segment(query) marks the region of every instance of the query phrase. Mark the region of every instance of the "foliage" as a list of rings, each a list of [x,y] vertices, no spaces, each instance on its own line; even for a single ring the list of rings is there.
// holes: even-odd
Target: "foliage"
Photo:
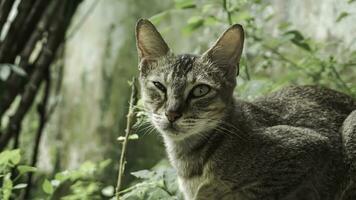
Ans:
[[[44,178],[42,184],[42,191],[37,195],[36,199],[59,199],[68,200],[97,199],[108,199],[114,195],[113,186],[107,185],[97,179],[99,175],[111,162],[109,159],[96,164],[92,162],[84,162],[78,169],[72,170],[67,170],[55,174],[53,179]],[[0,199],[4,200],[15,199],[24,191],[27,186],[23,178],[30,173],[36,173],[38,172],[37,168],[25,165],[20,165],[21,157],[21,153],[19,149],[14,150],[7,150],[0,153],[0,181],[2,184],[0,190]]]
[[[165,160],[157,164],[153,169],[149,170],[141,170],[136,172],[132,172],[131,174],[142,181],[120,192],[121,198],[124,200],[145,200],[143,199],[154,200],[158,199],[173,200],[182,199],[182,197],[178,190],[178,187],[176,179],[176,175],[175,170],[170,167]]]
[[[17,181],[23,176],[30,172],[35,172],[36,168],[29,166],[23,165],[19,165],[21,158],[20,149],[15,149],[17,150],[6,150],[0,153],[0,181],[2,184],[0,190],[0,199],[4,200],[8,200],[14,196],[13,192],[16,190],[21,190],[23,189],[28,185],[25,183]]]
[[[177,0],[175,7],[168,11],[164,11],[165,14],[159,13],[151,18],[156,25],[160,25],[168,15],[178,15],[188,9],[191,14],[182,30],[183,35],[189,35],[199,31],[212,32],[222,26],[225,27],[234,23],[239,23],[243,25],[246,33],[246,37],[244,55],[240,64],[240,73],[237,90],[241,98],[254,98],[257,96],[277,89],[288,84],[312,84],[323,85],[356,96],[356,87],[351,87],[356,84],[355,73],[351,72],[355,68],[356,62],[356,51],[351,51],[338,40],[334,39],[320,42],[304,35],[302,31],[295,28],[292,24],[287,21],[282,21],[275,26],[273,33],[267,31],[267,25],[273,24],[273,21],[277,13],[273,13],[268,2],[258,0],[250,1],[240,0],[236,1],[222,0],[197,1],[187,0]],[[350,15],[346,12],[341,12],[335,22],[337,23]]]

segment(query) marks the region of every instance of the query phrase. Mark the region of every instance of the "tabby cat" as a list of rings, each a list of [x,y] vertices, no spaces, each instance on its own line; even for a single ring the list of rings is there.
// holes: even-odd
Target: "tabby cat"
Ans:
[[[179,186],[186,200],[327,200],[356,199],[355,175],[356,153],[356,110],[356,101],[352,97],[333,90],[315,86],[290,86],[250,102],[234,99],[233,94],[236,83],[237,68],[242,53],[244,38],[243,26],[237,24],[232,26],[225,31],[210,49],[201,55],[174,55],[164,40],[150,21],[142,19],[137,22],[136,31],[137,47],[139,55],[140,82],[142,99],[150,120],[157,130],[162,134],[170,162],[177,171]]]

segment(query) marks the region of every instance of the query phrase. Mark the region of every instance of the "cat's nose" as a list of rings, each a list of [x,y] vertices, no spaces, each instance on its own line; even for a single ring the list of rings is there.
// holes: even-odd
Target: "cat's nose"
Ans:
[[[178,119],[182,116],[182,114],[176,111],[166,111],[166,112],[165,114],[168,120],[168,121],[172,123]]]

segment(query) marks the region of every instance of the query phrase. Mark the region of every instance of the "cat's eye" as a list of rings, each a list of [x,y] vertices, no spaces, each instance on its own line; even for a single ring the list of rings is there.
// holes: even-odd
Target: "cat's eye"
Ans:
[[[153,83],[157,88],[163,92],[166,92],[166,89],[164,85],[159,82],[155,81],[153,81]]]
[[[191,90],[191,93],[190,93],[193,98],[196,98],[204,96],[209,93],[211,89],[210,86],[209,86],[205,84],[201,84],[196,86]]]

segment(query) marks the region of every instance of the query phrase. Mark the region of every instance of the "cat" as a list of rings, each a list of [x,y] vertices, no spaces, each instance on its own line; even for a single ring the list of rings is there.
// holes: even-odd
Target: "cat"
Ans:
[[[227,29],[219,38],[211,48],[201,55],[188,54],[174,55],[150,20],[140,19],[136,26],[136,44],[138,49],[141,95],[145,109],[152,124],[162,135],[170,162],[177,171],[179,186],[186,200],[317,200],[356,199],[355,181],[356,157],[356,110],[356,100],[347,95],[330,89],[315,86],[290,86],[250,102],[234,99],[233,94],[236,84],[236,76],[244,42],[244,32],[241,25],[236,24]]]

